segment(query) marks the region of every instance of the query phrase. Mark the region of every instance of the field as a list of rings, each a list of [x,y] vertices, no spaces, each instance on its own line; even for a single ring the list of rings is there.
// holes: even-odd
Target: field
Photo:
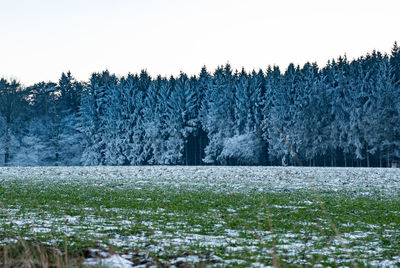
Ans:
[[[400,264],[400,169],[239,167],[177,167],[156,166],[152,167],[64,167],[0,168],[0,265],[4,266],[52,263],[58,266],[109,266],[119,263],[116,267],[147,267],[151,265],[166,267],[214,266],[218,267],[235,266],[358,266],[394,267]]]

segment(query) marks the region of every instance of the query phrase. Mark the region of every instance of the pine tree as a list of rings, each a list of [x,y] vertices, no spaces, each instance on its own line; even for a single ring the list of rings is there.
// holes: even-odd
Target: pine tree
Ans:
[[[104,155],[104,163],[107,165],[123,165],[127,163],[127,158],[124,154],[123,151],[124,146],[123,142],[124,138],[123,136],[124,126],[122,94],[122,89],[120,85],[115,80],[115,83],[109,85],[107,92],[107,99],[104,118],[104,138],[105,142]]]
[[[297,93],[296,94],[295,105],[297,108],[295,118],[296,139],[297,149],[300,157],[312,164],[317,157],[324,159],[323,164],[326,165],[326,156],[328,149],[329,124],[331,123],[329,117],[329,105],[327,101],[328,97],[322,83],[318,67],[314,62],[314,64],[306,63],[300,72],[301,76]]]
[[[397,87],[398,89],[400,86],[400,48],[397,43],[398,42],[395,42],[392,49],[390,57],[391,74],[393,75],[394,83]]]
[[[59,145],[61,149],[59,159],[59,164],[65,166],[77,166],[81,165],[81,159],[83,150],[82,145],[82,134],[78,131],[79,125],[79,119],[78,114],[74,113],[70,113],[72,114],[66,115],[62,118],[60,124],[62,127],[59,134]]]
[[[269,115],[268,126],[269,139],[268,141],[271,160],[279,160],[284,165],[292,163],[293,151],[296,151],[296,139],[295,141],[296,134],[294,126],[296,113],[295,99],[296,89],[298,85],[299,77],[299,69],[292,64],[290,64],[276,87],[273,88],[273,101]]]
[[[235,118],[235,127],[234,131],[236,135],[240,135],[246,133],[248,133],[254,129],[255,125],[254,115],[252,110],[255,104],[253,102],[252,93],[250,87],[251,82],[249,77],[243,68],[235,84],[235,102],[234,106]]]
[[[188,113],[186,103],[186,92],[190,91],[190,83],[188,78],[185,74],[181,73],[180,77],[175,81],[175,84],[170,94],[168,101],[167,113],[166,120],[168,128],[168,138],[166,142],[166,147],[165,158],[168,164],[184,164],[186,160],[183,155],[186,138],[191,130],[187,125],[188,119]]]
[[[69,71],[66,73],[62,73],[62,74],[59,80],[57,88],[60,95],[58,99],[59,110],[64,114],[68,113],[69,114],[73,112],[77,112],[80,104],[80,98],[82,86],[79,82],[78,83]]]
[[[129,146],[128,161],[133,165],[145,164],[147,159],[147,155],[145,150],[143,146],[145,137],[145,130],[143,114],[144,102],[146,92],[150,83],[149,76],[143,71],[139,78],[131,89],[132,89],[130,104],[131,108],[131,112],[129,115],[130,128],[130,132],[129,139],[130,139]]]
[[[203,127],[208,134],[209,142],[205,150],[205,157],[203,161],[207,163],[226,163],[226,160],[220,156],[223,149],[225,139],[233,136],[234,122],[234,78],[229,65],[226,65],[224,68],[220,67],[215,71],[212,82],[205,96],[205,100],[206,106],[202,109],[205,109],[205,116],[204,114],[202,123]]]
[[[121,148],[121,152],[126,158],[126,164],[138,164],[137,159],[138,158],[137,153],[133,148],[134,142],[134,133],[138,118],[141,107],[141,103],[137,103],[137,98],[136,96],[139,92],[137,87],[139,80],[139,76],[130,74],[126,77],[122,77],[120,80],[121,96],[121,115],[122,121],[120,137],[121,137],[120,144]]]
[[[3,134],[1,140],[0,138],[2,155],[0,162],[7,166],[11,160],[13,156],[17,142],[17,132],[19,128],[18,124],[19,124],[18,120],[22,117],[27,115],[28,105],[26,99],[28,92],[22,88],[20,83],[15,80],[8,81],[4,79],[0,79],[0,116],[2,119],[2,124]]]
[[[78,129],[82,136],[82,144],[83,150],[81,158],[81,163],[84,165],[99,165],[101,162],[101,154],[96,143],[96,139],[98,126],[98,120],[96,112],[96,107],[93,87],[89,86],[86,86],[82,94],[78,123],[79,124]]]
[[[343,165],[348,166],[348,159],[352,150],[351,145],[349,142],[349,135],[350,113],[352,104],[351,93],[352,93],[351,86],[351,78],[349,64],[346,57],[340,57],[337,62],[333,61],[331,65],[325,68],[329,68],[330,75],[329,79],[330,83],[327,89],[328,93],[331,97],[330,107],[331,107],[330,113],[332,120],[329,138],[331,141],[331,147],[335,146],[339,150],[343,153]]]
[[[263,143],[261,137],[257,135],[260,120],[257,117],[257,101],[259,100],[261,93],[261,84],[254,78],[256,74],[253,71],[253,78],[242,69],[242,72],[236,77],[234,90],[235,97],[234,108],[235,123],[233,131],[235,135],[225,138],[220,158],[229,163],[229,162],[237,164],[260,164],[263,150]]]
[[[205,66],[203,66],[201,70],[195,87],[198,94],[198,104],[199,109],[198,114],[198,121],[199,125],[197,134],[198,140],[198,156],[196,157],[197,161],[196,164],[204,163],[203,160],[205,157],[205,149],[209,142],[207,133],[203,123],[206,122],[207,113],[208,105],[206,96],[210,93],[207,92],[211,89],[212,79]]]
[[[150,134],[152,151],[153,155],[151,160],[151,164],[168,164],[167,151],[167,141],[169,137],[168,127],[167,123],[168,109],[168,102],[171,90],[169,81],[165,79],[159,77],[157,80],[157,88],[159,88],[157,92],[156,105],[152,108],[154,109],[152,114],[153,116]]]
[[[159,119],[159,115],[157,110],[159,89],[156,83],[152,83],[146,92],[146,96],[144,102],[145,104],[143,108],[144,137],[145,135],[143,147],[145,158],[145,162],[152,164],[156,164],[156,156],[155,156],[157,148],[154,146],[158,139],[161,128]]]
[[[279,109],[281,108],[278,103],[280,92],[282,89],[282,78],[281,73],[279,67],[275,66],[273,67],[269,66],[266,73],[265,82],[265,91],[263,100],[262,111],[263,115],[262,130],[264,140],[266,140],[268,144],[268,155],[270,163],[276,163],[275,160],[280,158],[279,153],[280,142],[279,141],[280,137],[280,133],[278,129],[279,119]]]
[[[371,98],[374,101],[369,104],[369,110],[368,122],[374,122],[371,126],[370,131],[366,133],[367,139],[370,142],[369,147],[371,153],[378,153],[379,166],[383,166],[385,162],[385,166],[390,166],[393,158],[400,157],[400,130],[399,128],[400,114],[399,106],[400,102],[400,91],[398,90],[393,72],[387,56],[376,63],[376,76],[374,80],[374,86],[372,87]],[[382,161],[385,156],[386,161]]]

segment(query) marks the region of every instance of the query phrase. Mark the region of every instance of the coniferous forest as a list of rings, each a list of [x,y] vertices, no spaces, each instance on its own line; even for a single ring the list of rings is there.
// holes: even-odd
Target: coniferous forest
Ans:
[[[76,81],[70,72],[62,73],[58,82],[40,82],[31,86],[24,87],[16,80],[0,79],[0,166],[66,165],[281,165],[340,166],[363,166],[388,167],[400,157],[400,47],[395,43],[389,55],[374,51],[350,62],[345,56],[331,61],[321,68],[314,63],[307,63],[303,66],[289,65],[284,71],[273,65],[263,70],[232,70],[229,64],[219,67],[212,74],[204,66],[198,75],[192,76],[182,73],[176,77],[151,77],[146,71],[119,77],[107,71],[92,74],[88,82]]]

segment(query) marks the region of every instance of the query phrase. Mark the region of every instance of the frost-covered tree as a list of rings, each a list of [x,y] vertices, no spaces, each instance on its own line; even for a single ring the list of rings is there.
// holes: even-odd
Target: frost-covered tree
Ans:
[[[124,138],[123,134],[124,128],[124,112],[122,94],[122,87],[117,83],[109,85],[108,89],[106,106],[105,110],[104,121],[104,138],[105,142],[104,155],[104,163],[107,165],[123,165],[127,163],[127,158],[124,152]]]
[[[396,42],[390,55],[384,55],[376,51],[349,62],[345,56],[331,61],[321,69],[315,64],[307,63],[301,68],[290,64],[283,74],[278,67],[268,67],[265,75],[261,72],[232,71],[229,65],[219,67],[211,75],[204,66],[197,77],[182,73],[177,77],[164,78],[160,76],[153,80],[146,71],[117,78],[108,71],[93,74],[88,82],[77,82],[70,72],[62,73],[58,83],[40,82],[26,88],[14,80],[0,79],[0,165],[133,165],[156,164],[251,164],[290,165],[294,164],[360,166],[390,166],[392,160],[400,157],[400,50]]]
[[[228,162],[231,162],[228,160],[234,160],[235,164],[246,165],[252,165],[259,164],[262,160],[263,154],[262,150],[264,147],[262,140],[253,133],[252,132],[239,135],[234,135],[233,137],[225,139],[223,149],[221,153],[221,158]]]
[[[145,161],[149,164],[164,164],[165,160],[165,153],[167,150],[166,145],[166,141],[168,138],[168,134],[166,120],[166,116],[168,112],[168,104],[169,90],[170,92],[168,81],[159,77],[151,84],[146,93],[143,110],[144,140],[143,146],[146,157]]]
[[[77,166],[81,165],[81,158],[83,150],[81,140],[82,142],[82,134],[78,131],[79,123],[79,116],[75,113],[71,113],[71,114],[63,116],[60,123],[62,127],[59,134],[59,141],[60,153],[58,163],[59,161],[59,165],[68,166]]]
[[[157,79],[149,88],[146,95],[144,109],[143,107],[144,129],[145,133],[144,144],[145,150],[148,150],[147,164],[168,164],[167,153],[167,141],[169,136],[167,123],[168,107],[168,102],[170,91],[170,86],[168,80],[158,77]]]
[[[136,81],[132,84],[129,103],[130,109],[129,119],[130,124],[129,145],[130,148],[127,156],[130,164],[134,165],[145,164],[149,160],[149,156],[148,151],[144,149],[145,131],[145,120],[143,116],[143,110],[145,106],[145,99],[147,91],[151,85],[151,78],[146,71],[142,71],[139,77],[136,79],[132,78]]]
[[[365,139],[364,130],[366,127],[366,105],[365,105],[368,99],[369,91],[368,93],[369,87],[368,85],[373,71],[363,67],[360,61],[353,61],[350,65],[350,71],[352,76],[351,83],[351,105],[349,111],[349,117],[348,142],[347,146],[354,152],[354,155],[359,164],[357,165],[361,165],[361,161],[366,158],[366,151],[368,145]]]
[[[206,96],[209,90],[211,90],[212,80],[211,74],[208,72],[205,66],[203,66],[198,77],[197,81],[195,86],[198,97],[198,112],[197,117],[199,125],[197,129],[196,137],[198,137],[197,146],[197,154],[195,163],[197,164],[204,163],[203,160],[205,157],[205,149],[209,142],[207,133],[204,127],[204,122],[206,122],[208,106]]]
[[[219,67],[214,74],[212,84],[211,82],[204,98],[203,106],[204,112],[202,124],[204,129],[208,134],[209,142],[205,150],[205,155],[204,162],[209,163],[226,163],[225,159],[221,155],[224,146],[225,138],[231,138],[234,134],[234,101],[235,103],[234,94],[234,78],[230,66],[226,65],[225,67]]]
[[[84,149],[81,162],[85,165],[100,165],[105,164],[105,158],[106,146],[108,142],[106,134],[109,120],[107,113],[107,109],[110,104],[110,88],[117,85],[118,81],[115,75],[111,75],[107,70],[102,73],[95,73],[91,76],[90,81],[82,95],[80,114],[80,130],[83,134],[84,140]]]
[[[6,140],[5,138],[7,134],[6,135],[7,128],[6,121],[4,117],[2,116],[0,116],[0,166],[4,166],[5,162],[4,164],[5,158],[4,160],[5,148],[5,144]]]
[[[185,74],[181,74],[179,78],[176,80],[168,99],[168,103],[166,119],[166,123],[168,130],[168,138],[166,141],[166,147],[165,158],[167,163],[172,164],[184,164],[186,160],[183,155],[185,147],[186,139],[193,129],[189,124],[189,114],[190,112],[187,108],[192,106],[187,105],[187,94],[190,94],[191,88],[190,82],[188,78]]]
[[[47,132],[45,119],[41,118],[39,119],[34,119],[30,120],[26,126],[24,126],[23,134],[19,142],[12,159],[11,158],[10,164],[14,166],[39,166],[48,165],[47,159],[48,155],[49,148],[47,146]]]
[[[400,120],[398,106],[400,93],[396,88],[394,79],[388,57],[377,54],[373,54],[371,59],[372,63],[370,68],[374,70],[368,85],[369,88],[364,105],[364,138],[366,142],[367,166],[370,166],[369,154],[379,160],[379,166],[383,166],[383,158],[386,157],[386,166],[390,166],[390,163],[393,157],[399,157],[399,151],[395,148],[399,148],[399,131],[398,127]]]
[[[334,145],[343,155],[342,157],[344,166],[348,165],[347,161],[353,150],[352,149],[349,143],[350,115],[352,103],[351,77],[349,65],[346,57],[340,57],[338,61],[334,61],[323,70],[326,79],[325,85],[327,89],[328,96],[331,96],[330,106],[331,124],[329,138],[331,142],[331,150]]]
[[[79,124],[78,129],[82,136],[82,144],[83,150],[81,158],[81,163],[84,165],[99,165],[101,160],[101,155],[100,151],[96,142],[96,137],[97,133],[98,125],[96,114],[95,100],[93,88],[88,86],[85,89],[82,94],[81,103],[79,113]]]
[[[76,113],[80,104],[80,98],[82,91],[82,84],[76,81],[76,79],[72,76],[71,72],[63,73],[62,74],[58,82],[57,90],[59,91],[58,106],[63,115],[67,114]]]
[[[322,82],[320,73],[317,65],[315,64],[306,63],[300,71],[300,79],[295,101],[297,109],[294,124],[296,130],[297,150],[300,156],[303,160],[315,165],[315,161],[317,157],[323,160],[323,165],[326,165],[326,157],[329,152],[329,138],[328,138],[330,131],[329,126],[331,122],[329,111],[329,96]]]
[[[298,69],[292,63],[281,78],[279,75],[279,69],[275,69],[272,73],[267,73],[267,91],[272,100],[267,120],[265,122],[268,127],[268,150],[271,161],[279,161],[282,165],[286,165],[292,161],[293,153],[296,149],[296,132],[294,126],[297,109],[295,105],[295,99],[296,89],[299,79]]]
[[[392,49],[389,61],[390,63],[391,70],[391,74],[393,78],[393,81],[396,87],[399,88],[400,86],[400,46],[395,42]]]
[[[260,70],[257,72],[253,71],[251,75],[250,84],[250,89],[252,102],[253,104],[252,109],[252,113],[254,117],[254,119],[255,129],[258,131],[257,136],[262,136],[261,132],[264,116],[263,112],[265,100],[265,89],[264,74],[262,70]]]
[[[221,156],[224,161],[229,163],[252,164],[258,164],[262,161],[261,157],[263,153],[263,142],[259,130],[261,123],[261,113],[262,79],[254,71],[252,75],[247,74],[242,68],[242,72],[237,77],[235,82],[234,91],[235,96],[234,109],[235,123],[233,131],[234,131],[234,136],[225,139]]]
[[[279,143],[280,134],[277,130],[277,122],[276,122],[279,118],[278,110],[280,109],[279,104],[277,107],[277,98],[279,98],[280,93],[279,91],[282,87],[282,78],[280,70],[278,66],[273,67],[269,66],[266,73],[265,82],[265,91],[263,100],[262,107],[263,120],[261,126],[263,138],[267,141],[268,145],[268,156],[270,163],[274,163],[273,161],[278,158],[277,156],[279,151],[280,141]]]
[[[235,123],[235,134],[239,135],[250,132],[254,131],[255,127],[255,115],[253,110],[255,106],[254,90],[253,93],[250,87],[251,81],[248,75],[243,68],[242,71],[239,75],[235,83],[235,101],[234,105]]]
[[[127,164],[138,164],[137,160],[138,158],[138,152],[134,150],[133,146],[134,144],[134,138],[136,126],[139,120],[138,119],[142,106],[142,92],[139,92],[138,87],[139,79],[138,75],[129,74],[129,75],[120,79],[119,85],[121,89],[121,117],[123,120],[121,128],[120,138],[121,138],[120,142],[121,152],[127,159]],[[138,98],[137,94],[141,95]]]
[[[15,80],[8,81],[2,78],[0,81],[0,111],[2,135],[0,139],[0,151],[2,152],[0,155],[0,163],[7,166],[14,155],[18,130],[20,129],[18,125],[21,121],[21,118],[27,116],[28,106],[26,98],[27,92],[21,85],[20,83]]]

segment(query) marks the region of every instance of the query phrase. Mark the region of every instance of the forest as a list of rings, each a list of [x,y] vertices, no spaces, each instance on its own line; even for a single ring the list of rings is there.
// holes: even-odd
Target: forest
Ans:
[[[211,73],[204,66],[199,74],[191,76],[183,73],[175,77],[152,77],[145,71],[120,77],[107,71],[92,74],[88,81],[77,81],[70,72],[62,73],[58,82],[40,82],[30,86],[24,86],[15,79],[0,79],[0,166],[136,165],[281,165],[387,167],[400,158],[400,47],[395,43],[390,54],[374,51],[351,61],[345,55],[330,61],[322,68],[315,63],[306,63],[302,67],[291,64],[283,71],[277,66],[269,66],[264,70],[233,70],[229,64],[221,66]]]

